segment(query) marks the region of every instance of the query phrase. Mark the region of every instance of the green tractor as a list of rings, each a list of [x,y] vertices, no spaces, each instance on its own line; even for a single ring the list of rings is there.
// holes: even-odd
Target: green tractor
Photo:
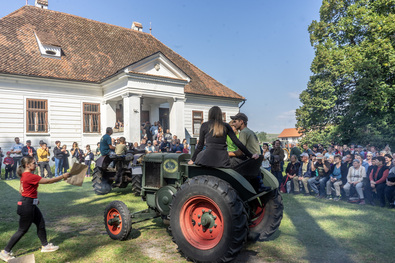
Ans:
[[[196,262],[226,262],[235,258],[248,238],[262,241],[268,239],[279,227],[283,214],[283,205],[282,198],[278,190],[278,181],[271,173],[260,167],[259,160],[253,168],[242,165],[234,169],[212,168],[186,164],[190,159],[190,154],[168,153],[152,153],[144,156],[141,195],[148,205],[148,209],[131,214],[125,204],[120,201],[113,201],[105,208],[104,221],[107,232],[112,239],[119,240],[126,240],[132,228],[132,224],[156,217],[161,217],[166,221],[170,221],[169,231],[182,254],[187,258]],[[257,168],[261,172],[266,190],[258,193],[247,179],[248,173]]]

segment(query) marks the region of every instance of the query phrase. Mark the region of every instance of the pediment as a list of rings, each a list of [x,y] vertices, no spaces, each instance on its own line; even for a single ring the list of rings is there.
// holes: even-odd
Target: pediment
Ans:
[[[168,77],[173,78],[185,80],[189,82],[190,78],[179,68],[165,56],[159,52],[145,58],[142,60],[131,65],[127,69],[128,71],[133,72],[146,74],[164,77]]]

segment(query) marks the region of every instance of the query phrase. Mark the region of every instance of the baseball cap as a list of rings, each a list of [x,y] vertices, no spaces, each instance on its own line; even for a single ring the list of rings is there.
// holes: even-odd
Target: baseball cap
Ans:
[[[316,153],[316,158],[319,159],[323,159],[323,155],[319,153],[317,155]]]
[[[243,113],[238,113],[234,116],[229,117],[233,120],[243,120],[244,122],[248,122],[248,117]]]
[[[9,155],[12,153],[9,151],[8,150],[6,154]]]

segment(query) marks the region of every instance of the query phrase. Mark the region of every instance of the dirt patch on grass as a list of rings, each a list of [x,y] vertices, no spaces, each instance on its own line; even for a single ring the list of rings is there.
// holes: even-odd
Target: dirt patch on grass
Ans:
[[[181,255],[178,253],[176,244],[172,242],[164,242],[164,240],[154,239],[156,240],[149,240],[145,242],[138,242],[138,246],[141,250],[142,254],[146,255],[153,259],[167,262],[171,262],[175,259],[177,259],[178,254],[178,258],[182,261]]]

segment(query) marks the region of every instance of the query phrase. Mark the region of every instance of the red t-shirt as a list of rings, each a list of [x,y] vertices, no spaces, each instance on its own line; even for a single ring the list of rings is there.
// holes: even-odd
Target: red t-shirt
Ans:
[[[29,172],[23,172],[20,180],[22,196],[32,198],[37,198],[37,189],[39,185],[39,181],[43,178],[39,176]]]

